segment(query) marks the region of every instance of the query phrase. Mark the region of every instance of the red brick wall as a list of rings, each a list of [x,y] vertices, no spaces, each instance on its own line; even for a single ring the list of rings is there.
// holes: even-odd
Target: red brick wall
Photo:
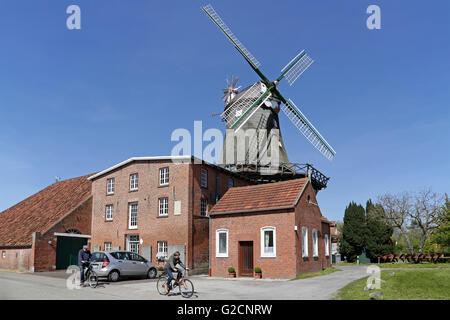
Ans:
[[[297,274],[302,273],[316,271],[330,266],[330,258],[325,256],[324,232],[329,233],[329,227],[323,226],[324,224],[321,219],[321,213],[319,207],[316,205],[308,203],[308,195],[309,197],[309,201],[317,204],[315,193],[310,183],[308,183],[301,198],[300,199],[295,210],[296,214],[295,223],[298,227],[296,234],[297,268]],[[304,226],[308,227],[308,258],[302,258],[302,227]],[[318,245],[319,257],[313,257],[313,229],[318,230]]]
[[[50,271],[55,269],[56,265],[56,260],[57,238],[53,233],[64,233],[71,229],[77,229],[82,234],[87,235],[91,234],[92,199],[91,196],[90,198],[81,204],[78,208],[74,209],[71,213],[50,229],[44,234],[35,233],[33,243],[34,271]]]
[[[31,267],[32,267],[32,248],[18,248],[14,249],[4,248],[0,250],[0,269],[9,269],[23,271],[32,271]],[[3,259],[3,252],[7,255]]]
[[[152,246],[152,262],[156,264],[157,241],[167,241],[168,246],[177,245],[186,245],[186,263],[191,268],[205,265],[208,260],[209,247],[207,241],[209,234],[208,219],[200,218],[200,202],[202,197],[207,197],[209,209],[214,204],[215,196],[215,181],[217,168],[204,164],[174,163],[170,160],[153,160],[149,161],[137,161],[124,166],[94,180],[92,186],[93,201],[92,222],[92,248],[100,245],[103,251],[105,242],[111,242],[113,247],[120,246],[121,249],[126,249],[126,234],[138,234],[143,241],[139,248],[142,254],[142,246]],[[128,206],[129,202],[138,202],[138,229],[128,229]],[[158,217],[158,201],[159,197],[168,197],[169,203],[169,213],[167,217]],[[169,167],[169,186],[159,186],[159,168]],[[129,176],[134,173],[139,173],[139,186],[138,191],[129,192]],[[208,187],[203,189],[200,185],[201,167],[208,169]],[[115,195],[106,195],[106,189],[107,179],[115,177]],[[223,195],[227,182],[226,178],[232,174],[220,173],[219,178],[220,193]],[[112,204],[114,208],[113,221],[105,221],[105,209],[107,204]],[[174,215],[174,200],[181,201],[181,215]],[[235,177],[235,185],[242,185],[245,181]]]
[[[227,269],[231,266],[235,268],[238,276],[240,276],[239,269],[239,241],[253,241],[254,267],[259,266],[262,270],[263,277],[268,278],[293,278],[296,274],[295,247],[294,214],[292,210],[288,213],[286,210],[261,213],[256,213],[225,215],[215,215],[211,220],[212,229],[211,238],[212,257],[211,262],[211,275],[223,277],[228,275]],[[266,226],[276,227],[276,257],[261,257],[261,228]],[[216,257],[216,229],[229,229],[228,250],[228,258]]]
[[[317,203],[314,192],[309,182],[296,208],[282,211],[272,211],[256,213],[247,213],[227,215],[213,215],[211,221],[211,275],[223,277],[228,275],[227,267],[234,266],[239,277],[239,241],[253,241],[254,265],[261,267],[264,278],[294,278],[297,274],[319,270],[330,265],[330,258],[325,256],[324,234],[329,232],[329,224],[322,223],[320,210],[318,206],[307,204],[309,194],[311,202]],[[261,228],[267,226],[276,227],[276,258],[261,257]],[[217,229],[229,229],[228,250],[228,258],[216,257],[216,233]],[[309,259],[302,258],[302,236],[301,229],[305,225],[308,229]],[[313,258],[313,247],[312,232],[313,228],[318,230],[318,248],[319,254],[318,258]],[[298,230],[293,230],[296,225]]]

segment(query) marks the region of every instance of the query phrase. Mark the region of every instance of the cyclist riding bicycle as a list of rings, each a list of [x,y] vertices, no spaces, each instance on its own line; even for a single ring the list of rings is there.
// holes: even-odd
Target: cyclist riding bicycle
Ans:
[[[89,250],[87,245],[84,245],[82,249],[79,250],[78,255],[78,265],[80,269],[80,285],[84,287],[85,278],[84,273],[84,269],[88,267],[91,256],[92,256]]]
[[[181,252],[178,251],[174,252],[174,254],[169,257],[164,267],[165,271],[168,276],[168,278],[167,282],[164,287],[164,288],[167,294],[168,293],[170,289],[171,281],[174,279],[173,272],[177,272],[177,276],[175,284],[177,285],[179,280],[182,276],[183,274],[183,270],[184,269],[189,270],[189,269],[185,267],[180,258],[180,253]],[[183,268],[183,269],[178,269],[180,268],[175,267],[178,265]]]

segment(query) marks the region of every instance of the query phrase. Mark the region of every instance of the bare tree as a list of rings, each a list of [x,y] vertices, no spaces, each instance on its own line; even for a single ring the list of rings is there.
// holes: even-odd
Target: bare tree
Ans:
[[[408,235],[408,227],[411,221],[410,215],[411,209],[411,195],[407,192],[403,192],[403,193],[395,195],[387,193],[387,194],[378,197],[378,203],[382,206],[377,206],[373,209],[373,213],[377,214],[387,220],[387,221],[392,227],[397,228],[400,232],[405,237],[409,251],[412,255],[414,253],[414,249],[410,239]]]
[[[411,211],[409,214],[414,226],[417,226],[420,231],[421,235],[419,250],[419,254],[422,253],[423,248],[426,241],[437,228],[438,228],[444,217],[443,202],[444,204],[445,197],[434,192],[429,188],[418,192],[415,196]]]
[[[405,238],[410,253],[413,254],[414,250],[408,231],[413,227],[419,230],[420,237],[419,254],[422,253],[423,248],[426,241],[430,236],[434,230],[438,228],[444,216],[443,209],[442,210],[445,197],[438,194],[429,189],[426,189],[411,195],[408,191],[395,195],[388,193],[378,197],[378,202],[381,206],[375,209],[375,213],[385,218],[391,226],[398,229]]]

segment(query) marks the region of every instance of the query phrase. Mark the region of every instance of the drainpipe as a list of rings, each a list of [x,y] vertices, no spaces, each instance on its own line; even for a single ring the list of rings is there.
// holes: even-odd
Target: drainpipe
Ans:
[[[211,278],[211,217],[212,216],[208,215],[209,223],[209,269],[208,267],[209,271],[209,275]]]

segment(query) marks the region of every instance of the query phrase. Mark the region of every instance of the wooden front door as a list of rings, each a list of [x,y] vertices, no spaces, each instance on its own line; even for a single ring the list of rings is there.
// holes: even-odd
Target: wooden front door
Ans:
[[[247,241],[243,242],[239,242],[239,276],[253,276],[253,242],[251,241]]]

